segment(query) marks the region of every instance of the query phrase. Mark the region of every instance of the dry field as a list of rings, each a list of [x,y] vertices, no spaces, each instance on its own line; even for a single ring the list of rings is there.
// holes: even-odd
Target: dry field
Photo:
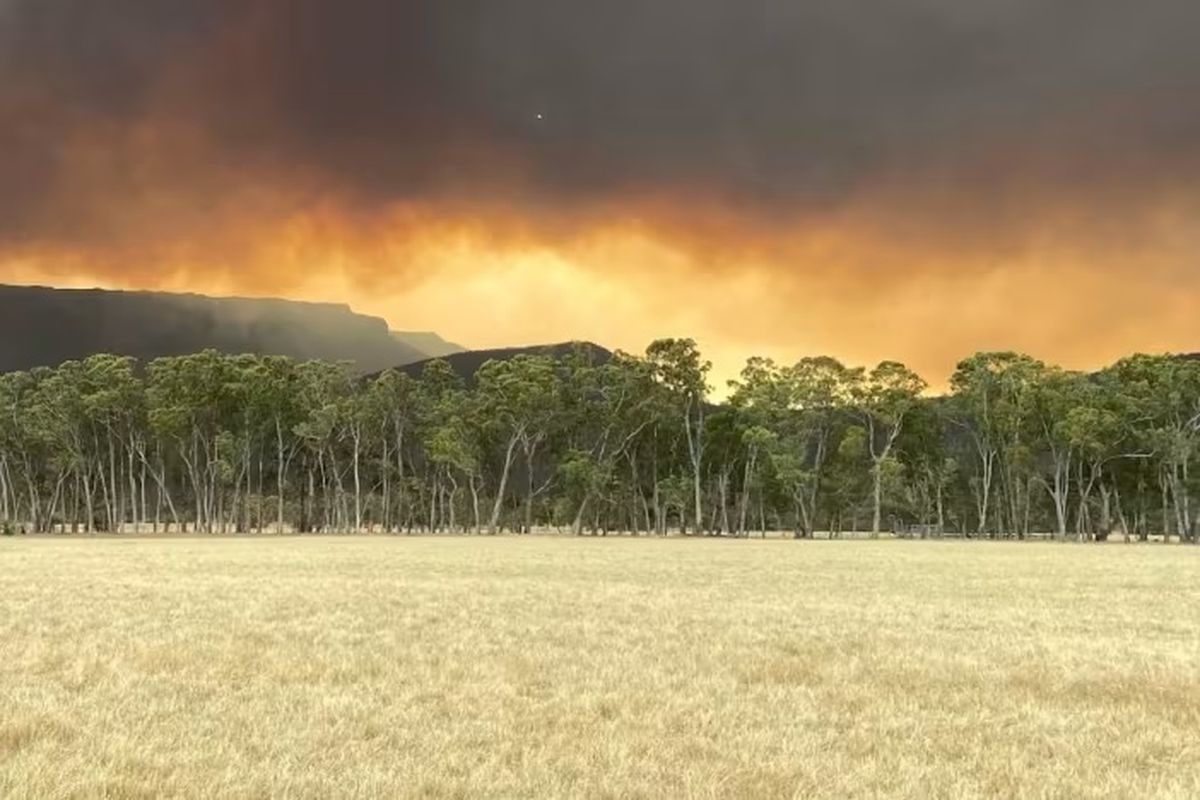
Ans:
[[[902,542],[823,542],[514,538],[0,539],[0,796],[5,798],[128,797],[978,797],[1200,797],[1200,547]]]

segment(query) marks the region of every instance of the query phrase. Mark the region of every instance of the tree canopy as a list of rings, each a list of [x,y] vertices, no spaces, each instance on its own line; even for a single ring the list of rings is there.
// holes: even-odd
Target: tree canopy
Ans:
[[[1071,372],[1014,352],[977,353],[958,364],[947,396],[930,396],[924,379],[896,361],[856,368],[827,357],[808,357],[788,366],[752,357],[722,404],[712,399],[708,365],[691,339],[653,342],[643,356],[621,353],[606,361],[583,347],[559,357],[526,354],[485,363],[468,384],[442,361],[431,361],[418,378],[389,370],[363,380],[342,364],[206,352],[143,363],[105,354],[55,367],[0,375],[0,521],[5,531],[374,532],[529,532],[541,528],[575,532],[746,536],[782,530],[798,538],[863,533],[1103,539],[1118,531],[1128,538],[1197,541],[1195,460],[1200,452],[1200,362],[1175,356],[1133,355],[1095,374]]]

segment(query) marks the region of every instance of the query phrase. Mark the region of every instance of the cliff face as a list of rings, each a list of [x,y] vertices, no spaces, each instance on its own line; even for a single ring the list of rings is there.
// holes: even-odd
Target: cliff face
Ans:
[[[49,366],[103,352],[134,356],[143,360],[212,348],[222,352],[286,355],[297,359],[352,360],[360,372],[370,372],[427,358],[429,354],[392,333],[382,319],[357,314],[344,305],[266,299],[216,298],[186,294],[0,286],[0,372]]]

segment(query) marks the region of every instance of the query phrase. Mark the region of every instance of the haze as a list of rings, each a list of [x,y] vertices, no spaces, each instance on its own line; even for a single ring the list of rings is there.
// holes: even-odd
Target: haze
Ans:
[[[1018,349],[1074,367],[1094,367],[1131,351],[1200,350],[1195,301],[1200,208],[1199,4],[1182,0],[972,0],[866,0],[441,1],[201,0],[0,0],[0,281],[168,289],[344,301],[404,328],[429,328],[471,347],[582,339],[637,351],[658,336],[694,335],[725,378],[751,353],[787,360],[822,352],[856,362],[899,358],[937,383],[972,349]]]

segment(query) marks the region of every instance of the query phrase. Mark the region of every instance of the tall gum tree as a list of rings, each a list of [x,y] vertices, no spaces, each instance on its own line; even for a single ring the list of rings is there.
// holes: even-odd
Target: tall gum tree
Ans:
[[[559,377],[554,360],[544,356],[522,355],[506,360],[491,360],[484,364],[476,375],[477,387],[484,417],[499,430],[503,441],[503,461],[488,527],[490,533],[496,533],[516,451],[518,445],[525,456],[527,473],[527,491],[524,499],[526,525],[532,524],[534,461],[538,449],[548,436],[556,415],[560,392]]]
[[[906,416],[915,405],[927,385],[923,379],[903,364],[892,361],[883,361],[869,372],[857,370],[852,373],[849,393],[853,410],[860,418],[867,433],[866,441],[872,464],[872,497],[873,503],[872,534],[877,537],[881,531],[881,518],[884,472],[884,466],[902,429]]]
[[[794,497],[799,512],[800,532],[807,537],[812,537],[821,514],[820,500],[831,439],[842,421],[850,400],[851,374],[842,363],[830,357],[807,357],[796,363],[783,376],[787,386],[789,415],[784,424],[784,436],[792,442],[791,450],[798,455],[800,468],[794,487]]]
[[[674,402],[676,414],[682,423],[692,478],[693,524],[696,534],[703,533],[704,527],[702,473],[704,454],[704,424],[708,391],[707,377],[712,363],[702,358],[693,339],[659,339],[647,347],[646,356],[659,383],[667,389]]]
[[[563,459],[561,473],[579,497],[571,522],[571,531],[577,535],[582,533],[584,515],[615,478],[618,464],[628,456],[637,440],[653,421],[653,382],[645,362],[618,351],[608,363],[593,363],[588,353],[577,349],[564,362],[561,409],[566,429],[566,454]]]
[[[1020,531],[1022,515],[1021,470],[1025,462],[1022,450],[1034,382],[1045,366],[1028,356],[1012,352],[985,352],[975,354],[959,363],[951,379],[952,396],[949,416],[968,436],[974,457],[976,472],[971,482],[976,510],[976,533],[981,536],[989,529],[989,519],[994,517],[997,530],[1005,526],[1000,517],[1007,517],[1007,525],[1014,531]],[[991,511],[995,505],[993,494],[999,482],[1006,499],[1006,515]]]
[[[1080,374],[1056,368],[1043,368],[1035,382],[1035,400],[1033,412],[1040,438],[1039,470],[1038,479],[1051,498],[1055,516],[1057,538],[1065,538],[1067,533],[1069,506],[1072,484],[1072,473],[1078,454],[1078,440],[1068,423],[1068,415],[1083,403],[1086,377]]]
[[[1172,531],[1182,540],[1200,543],[1195,529],[1197,524],[1191,497],[1195,490],[1192,465],[1200,449],[1200,361],[1172,356],[1137,355],[1117,362],[1111,370],[1124,389],[1123,395],[1131,411],[1139,437],[1149,448],[1157,465],[1163,505],[1163,534],[1168,537]]]

